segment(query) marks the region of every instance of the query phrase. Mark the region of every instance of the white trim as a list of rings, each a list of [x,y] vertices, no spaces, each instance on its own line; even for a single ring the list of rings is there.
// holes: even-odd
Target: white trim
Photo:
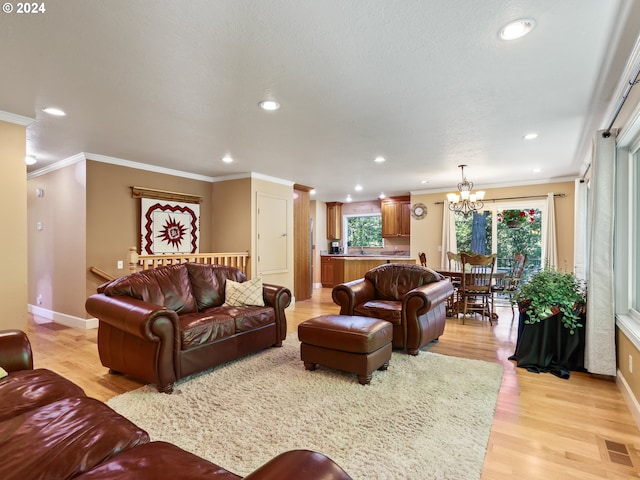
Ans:
[[[251,172],[251,178],[263,180],[288,186],[294,186],[295,182],[266,175],[255,172]],[[226,177],[221,177],[222,181]]]
[[[10,123],[17,124],[23,126],[27,126],[36,120],[35,119],[23,116],[0,110],[0,121],[4,121]]]
[[[27,175],[27,179],[31,179],[66,167],[82,161],[86,160],[85,153],[80,153],[57,162],[32,172]]]
[[[640,322],[632,317],[631,315],[625,314],[616,314],[616,325],[629,340],[633,344],[636,349],[640,350]]]
[[[640,428],[640,406],[630,387],[622,374],[621,370],[617,370],[616,380],[616,384],[624,399],[637,426]]]
[[[36,316],[47,319],[59,324],[74,328],[85,329],[93,329],[98,327],[98,318],[92,318],[86,319],[65,314],[57,312],[34,305],[28,304],[27,308],[28,312]]]
[[[572,176],[570,177],[566,177],[546,179],[539,179],[512,183],[492,184],[485,184],[479,185],[474,183],[474,190],[494,188],[504,188],[520,186],[535,185],[546,185],[555,183],[574,182],[579,176]],[[451,192],[455,187],[454,186],[445,189],[443,188],[424,190],[410,191],[409,193],[412,195],[443,193]]]
[[[132,161],[124,159],[86,152],[84,154],[87,159],[90,160],[122,166],[136,169],[186,178],[203,181],[213,182],[213,177],[195,174],[183,171],[162,167],[155,166],[150,164]]]

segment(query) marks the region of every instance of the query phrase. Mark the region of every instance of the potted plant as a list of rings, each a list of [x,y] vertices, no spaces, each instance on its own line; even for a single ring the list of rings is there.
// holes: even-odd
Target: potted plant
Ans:
[[[535,210],[505,210],[497,214],[498,222],[502,223],[506,223],[509,228],[519,228],[526,223],[535,221]]]
[[[528,318],[524,320],[526,324],[538,323],[551,316],[562,313],[561,320],[564,327],[568,329],[571,335],[584,326],[582,322],[586,304],[586,282],[578,279],[570,272],[562,272],[551,266],[546,266],[545,269],[534,274],[529,281],[521,283],[515,293],[514,299],[518,304],[521,313],[526,313]]]

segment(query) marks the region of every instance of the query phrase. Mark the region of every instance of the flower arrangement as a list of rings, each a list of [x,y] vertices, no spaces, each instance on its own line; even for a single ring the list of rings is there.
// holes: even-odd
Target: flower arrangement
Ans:
[[[528,210],[506,210],[502,211],[497,214],[498,222],[502,223],[503,222],[510,226],[515,224],[518,227],[526,223],[533,223],[535,220],[535,215],[536,211],[533,209]]]

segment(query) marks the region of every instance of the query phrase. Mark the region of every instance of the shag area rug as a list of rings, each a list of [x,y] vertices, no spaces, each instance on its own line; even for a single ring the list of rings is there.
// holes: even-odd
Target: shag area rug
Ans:
[[[299,343],[295,337],[284,342],[283,348],[272,348],[190,377],[177,383],[173,395],[160,394],[150,385],[112,398],[108,405],[147,431],[153,440],[168,441],[211,461],[243,477],[280,453],[294,449],[308,449],[321,452],[333,459],[356,480],[391,479],[479,479],[503,372],[502,365],[423,352],[416,357],[394,351],[388,371],[375,371],[370,386],[361,386],[354,375],[318,366],[317,371],[306,371],[299,357]]]

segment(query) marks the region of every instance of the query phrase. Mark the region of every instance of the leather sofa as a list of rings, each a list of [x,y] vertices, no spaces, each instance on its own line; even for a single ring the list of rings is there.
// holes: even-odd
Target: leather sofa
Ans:
[[[452,284],[441,275],[427,267],[408,264],[391,263],[378,266],[368,271],[363,278],[334,286],[332,293],[333,302],[340,306],[340,314],[372,317],[388,321],[393,325],[393,337],[392,344],[394,348],[406,350],[410,355],[418,355],[421,348],[438,339],[444,331],[446,320],[446,301],[454,292]]]
[[[151,442],[147,433],[103,403],[85,396],[82,388],[48,369],[34,369],[30,342],[25,333],[19,330],[0,331],[0,366],[9,373],[0,380],[0,477],[4,480],[59,479],[108,480],[123,479],[195,479],[238,480],[242,477],[169,443],[157,441]],[[293,450],[280,454],[244,478],[251,480],[285,480],[289,479],[332,480],[350,480],[349,476],[336,464],[321,453],[305,450]]]
[[[99,287],[98,292],[87,299],[85,305],[87,312],[99,319],[98,336],[98,349],[101,362],[113,373],[123,373],[157,386],[158,392],[171,393],[176,380],[271,346],[281,346],[287,331],[285,312],[291,301],[291,292],[284,287],[264,283],[260,300],[264,305],[226,304],[225,297],[227,280],[242,284],[247,280],[242,270],[230,266],[186,263],[147,270],[122,277]]]

